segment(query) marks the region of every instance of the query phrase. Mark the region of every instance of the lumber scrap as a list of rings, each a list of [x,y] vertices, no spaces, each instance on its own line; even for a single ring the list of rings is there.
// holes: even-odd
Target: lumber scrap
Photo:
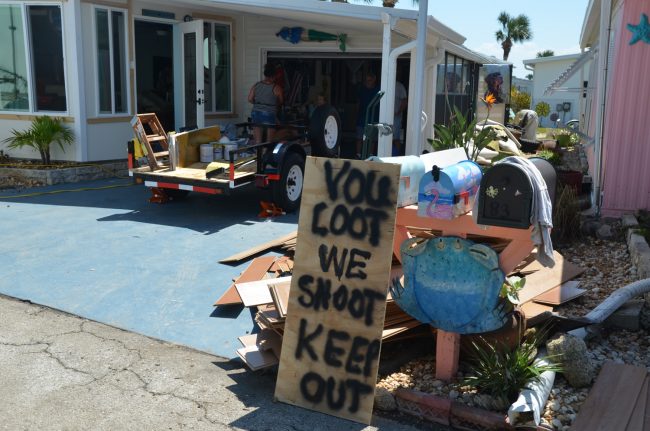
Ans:
[[[254,259],[251,263],[230,286],[218,300],[214,304],[214,306],[230,305],[243,303],[237,290],[235,284],[249,282],[259,280],[264,278],[271,265],[275,260],[275,256],[264,256]]]
[[[580,410],[572,427],[573,431],[601,431],[624,430],[630,420],[648,373],[645,368],[622,364],[616,364],[612,362],[606,362],[603,366],[595,383]]]
[[[558,252],[554,252],[555,264],[554,268],[545,268],[535,261],[519,270],[526,277],[526,284],[519,292],[519,299],[522,304],[532,300],[536,297],[582,274],[586,269],[565,260]]]
[[[650,431],[650,399],[648,393],[650,389],[650,376],[647,376],[638,397],[625,431]]]
[[[273,278],[259,280],[243,283],[235,283],[236,288],[243,302],[244,306],[248,307],[272,303],[273,299],[270,292],[270,286],[285,283],[291,283],[291,276],[287,277]]]
[[[295,240],[297,236],[297,231],[294,232],[256,246],[249,249],[220,260],[219,263],[237,263],[248,258],[268,250],[282,246],[286,243],[291,244],[295,247]]]
[[[543,304],[552,305],[560,305],[577,298],[585,294],[588,290],[579,288],[580,281],[570,280],[533,298],[532,301]]]

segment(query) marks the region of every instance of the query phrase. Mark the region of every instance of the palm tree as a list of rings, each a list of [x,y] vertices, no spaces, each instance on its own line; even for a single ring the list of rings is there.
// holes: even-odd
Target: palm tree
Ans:
[[[530,29],[530,22],[528,17],[523,14],[512,18],[507,12],[502,12],[498,17],[499,24],[500,22],[503,28],[496,32],[496,38],[498,42],[502,42],[501,45],[503,49],[503,60],[507,61],[509,54],[514,43],[523,42],[523,41],[532,39],[532,32]]]
[[[50,165],[50,148],[52,144],[57,144],[63,152],[65,149],[64,145],[71,145],[75,140],[73,131],[69,127],[64,124],[63,119],[55,117],[45,116],[38,116],[33,119],[31,127],[24,131],[11,130],[9,137],[3,140],[9,149],[14,149],[26,147],[31,147],[39,152],[44,165]]]
[[[536,57],[539,58],[547,57],[551,57],[555,55],[553,50],[547,50],[541,51],[536,54]]]

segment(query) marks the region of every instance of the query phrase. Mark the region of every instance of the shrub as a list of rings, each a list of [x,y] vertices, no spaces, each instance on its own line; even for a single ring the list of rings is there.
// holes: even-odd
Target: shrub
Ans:
[[[560,184],[557,191],[555,204],[553,208],[553,228],[552,233],[553,241],[562,242],[569,242],[580,237],[580,208],[576,192],[573,186]]]
[[[530,109],[531,103],[531,96],[526,93],[518,91],[514,86],[511,90],[511,104],[513,109],[515,113],[521,110],[526,109]]]
[[[546,357],[547,363],[543,363],[535,359],[539,342],[545,333],[541,332],[530,338],[521,340],[517,347],[511,349],[503,345],[498,348],[481,338],[481,343],[471,343],[475,357],[471,365],[471,375],[465,379],[464,383],[475,388],[480,392],[510,403],[514,402],[523,388],[531,382],[539,382],[542,373],[548,371],[561,371],[560,367],[552,357]]]
[[[540,102],[538,103],[537,103],[534,109],[540,118],[541,117],[545,117],[549,115],[550,111],[550,106],[548,103],[544,102]]]
[[[62,151],[66,151],[64,145],[71,145],[74,141],[74,133],[63,123],[63,119],[55,117],[45,116],[39,116],[34,118],[29,129],[22,131],[12,130],[10,137],[5,139],[3,142],[8,144],[8,148],[13,149],[26,147],[30,147],[38,151],[44,164],[50,164],[50,148],[52,144],[58,144]]]

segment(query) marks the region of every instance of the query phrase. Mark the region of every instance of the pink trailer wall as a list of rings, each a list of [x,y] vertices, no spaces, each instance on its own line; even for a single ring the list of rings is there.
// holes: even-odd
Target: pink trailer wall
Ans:
[[[638,209],[650,209],[650,79],[648,75],[650,71],[650,44],[640,41],[630,46],[631,33],[627,28],[628,23],[638,25],[642,12],[650,16],[650,0],[626,0],[624,5],[622,25],[616,35],[614,68],[606,103],[603,163],[603,191],[604,195],[602,209],[603,215],[615,216]]]

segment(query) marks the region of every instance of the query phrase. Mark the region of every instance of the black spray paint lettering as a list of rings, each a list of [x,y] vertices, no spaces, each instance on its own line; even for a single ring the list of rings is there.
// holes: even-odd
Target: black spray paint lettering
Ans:
[[[330,217],[329,224],[326,220],[321,220],[323,213],[328,207],[326,203],[319,203],[314,206],[312,217],[312,233],[324,237],[330,234],[336,236],[348,236],[354,239],[361,240],[367,240],[373,246],[378,246],[381,234],[381,223],[388,219],[387,211],[370,208],[366,208],[354,207],[351,212],[345,204],[340,204],[335,207]]]
[[[369,378],[374,365],[378,361],[380,349],[380,343],[378,339],[370,340],[362,336],[353,337],[346,331],[341,331],[330,329],[325,337],[325,341],[322,358],[326,364],[334,368],[344,368],[349,374],[362,375]],[[315,362],[319,362],[321,358],[317,353],[314,345],[323,333],[323,324],[318,324],[314,330],[308,329],[309,323],[306,318],[301,318],[296,350],[294,355],[296,359],[302,359],[305,353]]]
[[[347,279],[357,278],[363,280],[367,278],[367,274],[363,270],[366,266],[366,261],[370,260],[372,253],[355,248],[350,249],[344,247],[339,254],[337,245],[332,247],[328,255],[328,246],[325,244],[321,244],[318,250],[321,268],[324,273],[328,273],[333,266],[334,272],[339,282],[344,274]],[[347,262],[347,270],[344,271]],[[363,258],[365,261],[358,259]]]
[[[306,400],[315,404],[320,404],[326,395],[327,406],[332,410],[337,411],[341,411],[347,400],[347,395],[350,391],[350,400],[348,410],[351,413],[356,413],[359,409],[359,403],[361,396],[369,395],[373,393],[373,387],[355,379],[342,379],[338,381],[338,390],[337,389],[337,382],[334,377],[330,377],[326,380],[318,374],[314,372],[308,372],[302,378],[300,382],[300,389],[301,393]],[[335,395],[338,392],[338,397],[335,401]]]
[[[339,199],[339,188],[342,188],[342,194],[347,204],[356,205],[366,202],[369,206],[378,208],[385,207],[391,208],[392,204],[389,199],[391,186],[392,182],[389,176],[383,174],[377,181],[377,174],[374,170],[366,173],[356,168],[350,169],[350,162],[346,161],[342,166],[339,172],[334,176],[333,169],[331,161],[326,161],[324,165],[325,173],[325,179],[329,196],[332,201]],[[346,174],[345,180],[341,185],[341,181]]]
[[[363,319],[366,326],[372,326],[374,319],[375,305],[385,301],[385,296],[375,290],[368,288],[348,288],[345,284],[341,284],[333,294],[332,289],[331,280],[325,279],[321,277],[315,278],[310,275],[303,275],[298,280],[298,287],[302,293],[298,296],[298,301],[301,306],[317,311],[329,309],[330,302],[337,311],[347,310],[350,315],[356,319]],[[316,286],[314,289],[314,281],[316,281]]]

